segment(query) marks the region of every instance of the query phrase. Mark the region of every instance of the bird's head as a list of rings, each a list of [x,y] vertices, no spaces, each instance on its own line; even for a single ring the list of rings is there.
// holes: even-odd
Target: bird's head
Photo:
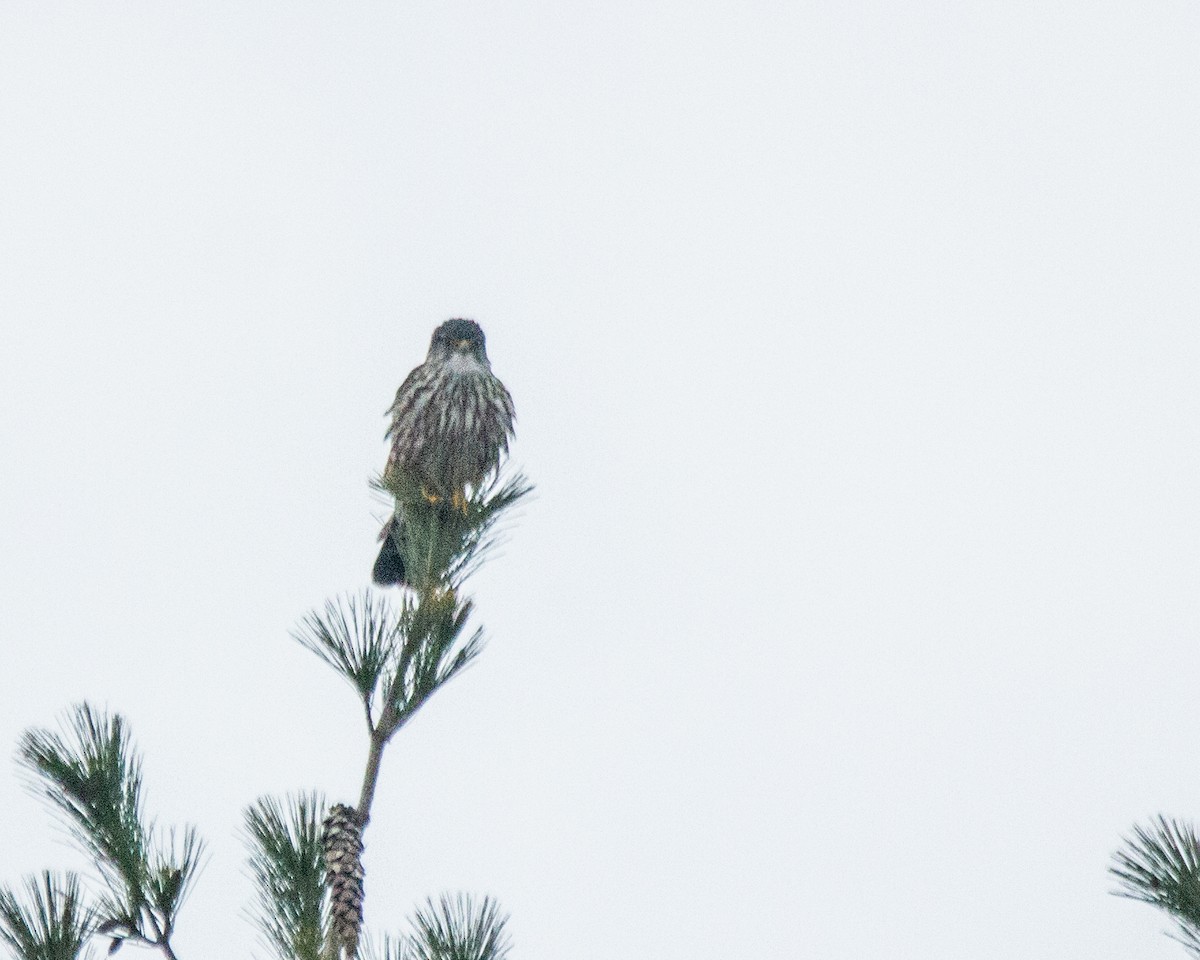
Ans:
[[[432,337],[428,356],[429,360],[449,360],[456,357],[472,359],[483,364],[487,364],[487,359],[484,333],[478,324],[472,320],[459,318],[446,321],[435,330]]]

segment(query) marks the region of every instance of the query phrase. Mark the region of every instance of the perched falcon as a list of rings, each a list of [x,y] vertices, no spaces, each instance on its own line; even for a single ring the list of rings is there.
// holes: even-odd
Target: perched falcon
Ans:
[[[468,487],[477,487],[499,463],[513,434],[514,408],[509,392],[491,370],[482,329],[471,319],[450,319],[434,330],[426,361],[414,369],[403,382],[389,411],[392,421],[386,436],[392,443],[384,478],[403,476],[419,484],[426,500],[461,505]],[[402,533],[399,516],[392,516],[381,533],[382,547],[373,569],[373,579],[379,585],[404,584],[404,563],[396,540]]]

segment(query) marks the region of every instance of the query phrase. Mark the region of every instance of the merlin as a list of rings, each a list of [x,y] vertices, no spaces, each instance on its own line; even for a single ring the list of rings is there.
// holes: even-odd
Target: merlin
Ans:
[[[515,413],[510,393],[491,370],[482,329],[471,319],[451,319],[440,325],[433,333],[426,361],[414,369],[403,382],[390,409],[391,424],[385,436],[392,444],[383,479],[403,478],[419,486],[422,496],[430,503],[443,503],[454,508],[463,506],[470,488],[478,488],[491,471],[497,468],[512,436]],[[405,583],[404,559],[397,538],[403,536],[399,506],[396,514],[385,525],[380,535],[383,544],[373,569],[373,581],[382,586]]]

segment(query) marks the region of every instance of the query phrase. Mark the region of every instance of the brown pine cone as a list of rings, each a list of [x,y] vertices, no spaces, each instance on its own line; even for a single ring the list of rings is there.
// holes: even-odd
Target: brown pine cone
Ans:
[[[363,914],[363,889],[364,873],[361,857],[363,848],[362,827],[353,808],[342,803],[333,806],[324,821],[322,841],[326,871],[326,884],[330,892],[332,930],[340,951],[347,960],[352,960],[356,955]]]

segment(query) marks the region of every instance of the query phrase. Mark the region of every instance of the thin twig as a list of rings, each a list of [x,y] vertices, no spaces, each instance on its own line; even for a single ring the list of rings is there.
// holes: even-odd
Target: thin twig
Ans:
[[[360,824],[365,826],[369,819],[369,815],[379,775],[382,754],[387,741],[386,735],[382,733],[380,728],[376,728],[370,735],[370,744],[360,797],[356,812]],[[389,709],[385,706],[384,715],[381,719],[381,728],[383,719],[387,716]]]
[[[157,918],[148,906],[143,905],[143,909],[155,934],[155,938],[147,942],[158,947],[163,953],[167,960],[178,960],[169,942],[169,929],[165,923],[160,925]]]

